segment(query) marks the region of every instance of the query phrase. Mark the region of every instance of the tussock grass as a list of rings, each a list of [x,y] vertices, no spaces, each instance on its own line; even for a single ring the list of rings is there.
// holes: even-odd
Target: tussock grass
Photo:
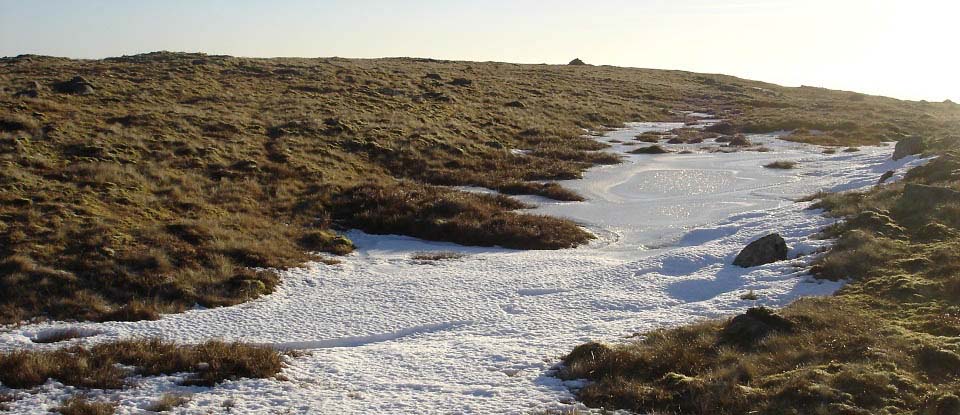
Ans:
[[[799,164],[795,161],[782,160],[778,160],[764,165],[765,168],[774,169],[795,169]]]
[[[456,252],[422,252],[411,255],[411,259],[418,261],[438,261],[453,260],[462,258],[467,255],[462,253]]]
[[[629,153],[634,154],[661,154],[672,153],[668,150],[659,145],[653,145],[651,146],[643,147],[639,148],[629,151]]]
[[[307,252],[345,253],[352,246],[332,231],[338,224],[449,239],[457,229],[468,233],[455,242],[549,248],[568,247],[585,241],[589,237],[568,221],[510,212],[505,205],[413,223],[426,204],[413,204],[402,220],[359,215],[316,201],[378,196],[354,192],[358,186],[418,188],[429,193],[432,186],[482,186],[510,194],[535,194],[560,200],[580,200],[580,196],[548,181],[578,178],[591,165],[619,162],[617,155],[601,151],[605,146],[582,133],[621,126],[624,121],[676,121],[675,108],[703,110],[729,121],[731,135],[749,125],[751,129],[817,128],[844,145],[863,145],[857,140],[919,135],[935,144],[948,139],[960,116],[955,105],[911,103],[871,96],[852,102],[849,93],[811,88],[786,88],[724,76],[596,66],[524,65],[406,59],[254,59],[162,52],[98,60],[74,60],[38,56],[3,58],[0,101],[0,287],[0,324],[38,317],[85,320],[148,319],[198,304],[209,306],[230,305],[270,293],[277,281],[270,271],[254,273],[250,269],[295,267],[314,258]],[[93,88],[90,94],[59,93],[50,87],[80,76]]]
[[[115,413],[116,403],[92,401],[83,396],[72,396],[64,401],[55,410],[62,415],[112,415]]]
[[[612,346],[591,343],[579,346],[565,358],[561,378],[583,378],[593,381],[578,394],[583,403],[595,407],[691,414],[785,413],[808,414],[841,413],[903,413],[948,414],[960,410],[960,347],[955,340],[960,333],[960,318],[955,317],[960,298],[960,224],[956,203],[960,181],[954,170],[958,164],[956,154],[948,151],[935,162],[907,173],[907,184],[894,184],[859,193],[821,194],[817,207],[846,220],[824,231],[826,236],[839,238],[833,248],[816,262],[811,271],[820,278],[850,280],[834,297],[800,299],[779,312],[792,329],[773,331],[733,346],[728,339],[734,320],[715,320],[649,333],[637,342]],[[926,193],[907,195],[905,190],[912,182],[936,186],[911,190]],[[751,331],[732,331],[741,335]]]
[[[268,348],[235,343],[212,341],[197,345],[182,346],[156,339],[146,340],[131,340],[100,344],[88,348],[79,346],[47,351],[31,351],[23,350],[0,354],[0,382],[11,388],[29,388],[41,385],[49,379],[54,379],[67,385],[84,388],[117,389],[127,386],[129,376],[134,374],[149,376],[186,372],[191,374],[181,383],[188,385],[212,386],[225,380],[244,378],[268,378],[276,376],[282,368],[281,356],[277,351]],[[133,372],[122,366],[133,366]]]
[[[168,412],[173,410],[177,407],[185,404],[190,401],[189,397],[182,395],[168,393],[163,395],[148,406],[147,410],[151,412]]]
[[[504,196],[495,196],[457,192],[435,187],[423,187],[400,184],[393,187],[384,187],[370,184],[346,189],[337,197],[329,201],[331,211],[338,217],[343,217],[346,225],[376,234],[406,234],[430,240],[451,241],[467,245],[488,246],[498,245],[509,248],[530,249],[555,249],[573,247],[593,238],[591,234],[568,221],[543,216],[520,214],[511,210],[527,207],[519,202]]]

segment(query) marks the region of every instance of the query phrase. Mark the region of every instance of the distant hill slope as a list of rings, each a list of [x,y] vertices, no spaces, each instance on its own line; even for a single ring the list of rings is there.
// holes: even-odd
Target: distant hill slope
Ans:
[[[526,65],[410,59],[254,59],[162,52],[92,61],[33,56],[0,59],[0,288],[0,324],[36,317],[103,320],[156,318],[158,312],[176,312],[195,305],[230,305],[270,292],[278,281],[275,273],[252,269],[293,267],[313,257],[306,252],[347,253],[353,246],[333,229],[348,227],[379,233],[399,233],[466,244],[551,249],[576,246],[592,237],[569,221],[513,212],[523,205],[507,198],[466,194],[441,186],[469,185],[575,201],[579,196],[545,180],[576,178],[592,164],[618,162],[583,134],[633,121],[683,120],[678,111],[710,112],[729,121],[729,133],[794,129],[794,140],[850,146],[919,135],[933,148],[949,140],[960,124],[960,105],[914,102],[813,88],[788,88],[726,76],[615,67]]]

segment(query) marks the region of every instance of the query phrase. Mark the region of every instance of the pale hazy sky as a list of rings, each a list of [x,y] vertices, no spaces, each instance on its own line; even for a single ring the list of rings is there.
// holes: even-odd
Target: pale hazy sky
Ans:
[[[240,56],[363,57],[409,56],[482,61],[490,60],[523,63],[564,63],[577,56],[590,63],[729,74],[793,86],[805,84],[913,99],[960,101],[960,0],[631,0],[556,1],[496,0],[343,1],[299,0],[179,0],[157,1],[123,0],[0,0],[0,57],[28,53],[84,58],[99,58],[160,50],[191,51]]]

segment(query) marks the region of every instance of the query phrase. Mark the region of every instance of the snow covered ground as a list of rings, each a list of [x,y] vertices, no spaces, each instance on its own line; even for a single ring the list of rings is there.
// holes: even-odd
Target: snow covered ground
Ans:
[[[283,273],[283,284],[274,295],[234,307],[191,311],[154,321],[76,324],[60,323],[25,326],[0,334],[0,350],[51,346],[31,343],[30,338],[45,330],[77,326],[97,335],[74,342],[93,342],[137,336],[159,336],[184,342],[198,342],[213,338],[268,344],[279,348],[305,350],[307,355],[290,359],[284,374],[290,381],[242,380],[210,388],[176,386],[177,376],[143,379],[137,387],[122,391],[95,391],[92,396],[121,402],[117,413],[139,413],[164,392],[190,395],[190,402],[179,409],[186,413],[537,413],[573,408],[570,386],[550,376],[552,367],[574,346],[588,340],[623,341],[634,333],[737,312],[757,304],[778,306],[804,295],[828,295],[840,286],[836,283],[811,281],[805,274],[813,252],[829,243],[810,237],[832,221],[791,200],[821,190],[845,190],[873,185],[887,169],[901,173],[921,159],[890,160],[893,146],[867,147],[852,153],[822,154],[822,148],[777,140],[775,134],[749,137],[772,152],[709,153],[716,143],[665,146],[692,154],[629,155],[623,164],[593,168],[582,179],[563,183],[587,197],[589,201],[568,203],[529,198],[539,204],[535,212],[572,218],[599,236],[589,246],[557,251],[520,251],[430,242],[402,236],[374,236],[355,231],[348,235],[360,248],[338,265],[315,264]],[[774,230],[786,237],[792,260],[746,270],[728,264],[745,244]],[[71,391],[51,382],[10,404],[16,412],[43,413]],[[631,143],[637,133],[682,127],[674,123],[636,123],[598,139]],[[463,258],[435,261],[413,261],[415,252],[463,252]],[[761,166],[775,160],[798,160],[801,167],[791,170],[766,169]],[[609,151],[623,153],[637,147],[617,143]],[[754,302],[740,297],[751,290],[760,298]]]

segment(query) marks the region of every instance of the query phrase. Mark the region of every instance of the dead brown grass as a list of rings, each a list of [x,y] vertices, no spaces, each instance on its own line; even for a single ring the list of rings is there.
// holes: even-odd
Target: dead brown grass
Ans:
[[[793,169],[798,166],[798,162],[794,161],[784,160],[778,160],[764,165],[765,168],[776,169]]]
[[[0,324],[36,317],[90,320],[154,318],[198,303],[207,306],[230,305],[271,292],[277,281],[271,271],[253,272],[249,268],[286,268],[313,259],[307,252],[347,253],[352,245],[331,230],[338,224],[472,243],[533,248],[560,248],[585,242],[590,236],[569,222],[508,211],[513,207],[485,205],[483,209],[418,221],[424,203],[383,208],[401,217],[375,217],[377,208],[358,214],[318,200],[371,204],[357,188],[434,192],[430,186],[482,186],[510,194],[530,193],[560,200],[580,200],[580,196],[548,181],[577,178],[589,166],[619,161],[584,133],[618,126],[625,121],[678,120],[677,110],[707,111],[730,121],[734,132],[739,129],[819,128],[851,146],[860,137],[924,136],[935,142],[946,140],[960,116],[953,105],[911,103],[876,97],[851,102],[847,93],[809,88],[786,88],[724,76],[613,67],[524,65],[403,59],[253,59],[160,52],[126,57],[81,61],[33,55],[0,59],[0,176],[0,289]],[[57,84],[77,76],[88,80],[95,92],[83,96],[58,91]]]
[[[564,361],[561,377],[592,380],[578,395],[589,406],[669,413],[700,414],[781,413],[810,414],[842,413],[945,414],[960,411],[960,348],[955,340],[960,333],[960,321],[956,311],[960,301],[960,222],[955,204],[960,197],[946,189],[960,189],[957,154],[946,152],[936,161],[909,172],[907,182],[938,186],[925,197],[906,195],[903,184],[889,185],[861,193],[821,194],[818,206],[847,220],[826,230],[824,235],[839,238],[831,251],[817,261],[812,272],[822,278],[851,280],[834,297],[802,299],[779,311],[793,328],[731,343],[730,332],[743,336],[746,331],[732,331],[733,320],[717,320],[652,332],[633,343],[615,346],[592,343],[577,347]]]
[[[100,344],[87,348],[78,346],[48,351],[16,351],[0,355],[0,382],[11,388],[29,388],[41,385],[49,379],[54,379],[67,385],[83,388],[116,389],[127,386],[129,376],[135,374],[146,376],[181,373],[191,373],[182,383],[188,385],[211,386],[225,380],[244,378],[268,378],[276,376],[282,368],[280,353],[269,348],[216,341],[210,341],[197,345],[184,346],[156,339],[148,340],[131,340]],[[124,367],[134,367],[132,371]]]
[[[65,400],[60,406],[56,408],[57,412],[63,415],[113,415],[115,412],[116,404],[109,402],[100,402],[88,400],[87,397],[75,395]]]
[[[174,410],[175,408],[185,404],[190,400],[187,396],[167,393],[163,395],[148,406],[147,410],[151,412],[166,412]]]
[[[425,262],[442,261],[460,259],[466,256],[466,254],[455,252],[441,251],[443,252],[426,252],[416,253],[410,256],[415,261],[427,261]]]
[[[571,247],[594,237],[589,233],[569,221],[543,216],[522,214],[511,211],[527,206],[508,197],[456,192],[434,187],[411,186],[402,184],[391,187],[364,185],[346,189],[329,202],[334,215],[344,218],[344,224],[374,234],[406,234],[430,240],[451,241],[467,245],[488,246],[527,249],[555,249]]]

